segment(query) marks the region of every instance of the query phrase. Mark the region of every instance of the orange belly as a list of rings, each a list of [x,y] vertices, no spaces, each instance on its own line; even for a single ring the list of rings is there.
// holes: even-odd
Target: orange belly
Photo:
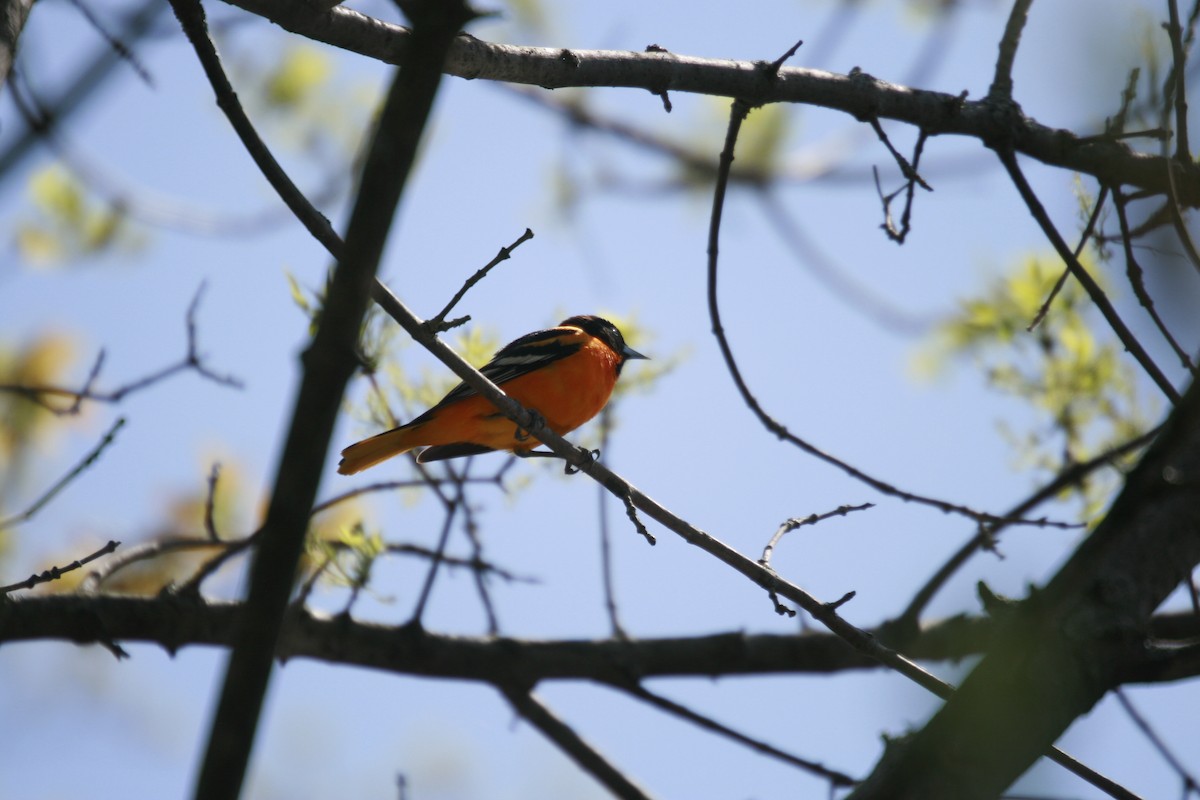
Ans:
[[[579,352],[547,369],[540,369],[500,385],[506,394],[543,417],[550,429],[561,435],[574,430],[598,414],[607,402],[616,383],[618,357],[600,342],[591,341]],[[403,429],[406,435],[403,442],[405,448],[470,442],[498,450],[529,451],[540,443],[523,432],[483,397],[476,395],[440,408],[428,422]]]

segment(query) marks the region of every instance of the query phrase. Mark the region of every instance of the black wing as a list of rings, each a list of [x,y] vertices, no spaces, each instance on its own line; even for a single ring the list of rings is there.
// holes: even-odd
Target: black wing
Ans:
[[[573,328],[556,327],[528,334],[517,339],[505,346],[480,370],[482,374],[498,386],[566,357],[580,350],[582,342],[573,339]],[[476,390],[464,382],[453,388],[431,411],[448,403],[467,398],[478,394]]]

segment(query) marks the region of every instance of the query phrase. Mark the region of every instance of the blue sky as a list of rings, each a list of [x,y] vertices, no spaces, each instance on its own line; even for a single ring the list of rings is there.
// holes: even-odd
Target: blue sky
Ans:
[[[671,509],[752,557],[784,519],[870,501],[876,509],[795,532],[777,549],[774,566],[823,601],[857,590],[844,615],[865,627],[892,615],[972,530],[966,521],[887,498],[774,439],[747,413],[720,360],[704,305],[708,195],[661,188],[675,173],[662,159],[569,125],[488,82],[448,79],[382,268],[382,277],[417,314],[434,315],[464,279],[529,226],[537,235],[468,295],[460,308],[501,342],[574,313],[632,314],[653,337],[634,346],[654,357],[687,356],[650,391],[625,395],[604,462]],[[317,287],[329,260],[296,224],[286,222],[233,236],[145,228],[139,254],[34,270],[9,248],[0,264],[0,339],[8,343],[59,330],[77,341],[73,375],[81,381],[98,347],[108,354],[101,384],[114,387],[179,359],[186,345],[183,315],[201,283],[207,287],[197,318],[201,345],[213,368],[245,380],[240,392],[184,375],[63,424],[27,477],[29,498],[83,455],[119,414],[130,420],[113,448],[42,515],[18,529],[15,554],[2,566],[15,579],[112,537],[132,544],[152,534],[174,498],[201,492],[213,458],[240,472],[246,530],[275,470],[308,323],[290,300],[286,274]],[[779,239],[752,193],[731,193],[722,234],[721,312],[735,352],[756,395],[790,430],[868,472],[910,490],[1001,513],[1038,482],[1018,469],[997,424],[1029,426],[1029,411],[988,391],[968,366],[927,382],[913,376],[921,338],[897,334],[831,293]],[[299,661],[276,670],[247,797],[396,797],[395,774],[404,773],[413,798],[603,797],[603,793],[485,687],[414,679]],[[129,645],[133,658],[120,664],[99,649],[47,643],[0,648],[0,718],[24,721],[0,752],[0,797],[168,797],[188,795],[225,654],[193,647],[172,658],[153,647]],[[919,196],[912,236],[902,248],[884,238],[870,167],[899,183],[886,150],[850,118],[814,108],[791,114],[785,163],[802,164],[833,142],[849,152],[833,176],[780,186],[778,199],[843,274],[920,320],[938,317],[1023,256],[1050,250],[990,152],[974,141],[942,137],[928,142],[923,171],[936,190]],[[241,220],[278,207],[214,105],[192,54],[167,17],[138,54],[154,85],[126,73],[87,106],[65,132],[73,150],[159,211],[187,205],[187,220]],[[805,38],[792,64],[845,73],[855,66],[897,84],[907,81],[930,33],[930,20],[896,2],[870,2],[836,40],[833,2],[726,3],[561,3],[541,33],[502,20],[479,23],[471,32],[498,42],[638,50],[653,42],[685,55],[768,60]],[[594,484],[525,462],[508,473],[518,492],[482,487],[472,496],[489,559],[541,583],[493,586],[503,633],[531,637],[605,637]],[[936,709],[934,700],[896,675],[866,673],[835,677],[654,681],[651,688],[802,756],[863,776],[879,757],[879,733],[900,734]],[[546,701],[653,794],[664,797],[816,797],[823,784],[595,686],[540,686]],[[1049,125],[1097,132],[1162,11],[1156,3],[1066,1],[1035,4],[1016,66],[1015,91],[1026,113]],[[632,532],[618,504],[609,506],[621,619],[632,636],[795,630],[749,582],[660,528],[654,549]],[[1052,575],[1081,533],[1017,528],[1003,539],[1004,559],[978,557],[934,602],[931,617],[976,611],[975,580],[1014,596]],[[1147,797],[1178,789],[1119,712],[1106,702],[1068,732],[1061,746]],[[973,1],[958,12],[921,87],[979,97],[987,91],[1006,4]],[[724,132],[725,102],[675,95],[671,115],[646,91],[591,90],[592,108],[670,139],[717,149]],[[50,87],[97,38],[68,3],[34,8],[21,66],[39,86]],[[367,97],[388,79],[388,69],[355,55],[328,51],[333,61],[329,117],[353,135]],[[432,544],[441,520],[436,503],[375,496],[365,506],[372,524],[394,540]],[[441,632],[481,635],[485,621],[469,577],[446,574],[435,591],[425,625]],[[381,565],[357,618],[405,622],[420,568],[394,559]],[[220,45],[229,66],[269,63],[295,41],[275,28],[254,22],[230,26]],[[1176,710],[1200,703],[1195,684],[1130,691],[1172,743],[1193,732]],[[1063,231],[1077,230],[1073,175],[1028,164],[1030,178]],[[25,179],[54,159],[43,149],[0,187],[5,235],[33,214]],[[295,147],[298,131],[271,124],[252,106],[266,138],[311,189],[336,160],[314,163]],[[1026,792],[1092,798],[1096,792],[1043,763],[1021,785]],[[354,479],[334,475],[332,454],[321,495],[406,472],[400,462]],[[8,94],[0,98],[0,148],[20,129]],[[346,414],[333,443],[334,450],[371,431]],[[570,214],[556,206],[564,173],[583,191]],[[400,357],[412,374],[442,369],[411,346]],[[912,146],[912,130],[886,126],[902,151]],[[315,604],[337,611],[344,595],[324,590]],[[242,20],[240,11],[210,4],[213,18]],[[232,575],[211,588],[226,597],[237,589]],[[489,456],[473,469],[487,474],[503,457]],[[933,669],[953,681],[961,669],[939,663]],[[358,7],[391,20],[386,3]],[[325,210],[340,225],[346,209],[332,202]],[[467,552],[461,530],[451,549]]]

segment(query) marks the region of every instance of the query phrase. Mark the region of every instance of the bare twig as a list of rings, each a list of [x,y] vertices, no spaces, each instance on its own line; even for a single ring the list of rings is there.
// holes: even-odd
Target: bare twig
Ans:
[[[497,686],[515,711],[545,735],[548,739],[617,797],[627,800],[646,800],[649,795],[589,744],[573,729],[538,700],[530,690],[506,685]]]
[[[1171,75],[1174,92],[1172,97],[1165,98],[1173,107],[1175,114],[1175,139],[1176,143],[1175,158],[1184,161],[1192,161],[1192,155],[1190,151],[1188,127],[1188,107],[1185,84],[1186,68],[1186,50],[1184,45],[1177,0],[1167,0],[1169,19],[1165,26],[1171,43],[1173,64]]]
[[[805,518],[790,518],[781,524],[764,549],[762,556],[759,562],[765,566],[769,566],[774,549],[785,534],[802,526],[815,524],[821,521],[837,516],[844,516],[852,512],[873,508],[875,504],[865,503],[857,506],[843,505],[831,511],[819,514],[814,513]]]
[[[220,537],[216,527],[215,516],[216,491],[220,473],[220,463],[213,462],[208,479],[208,488],[204,508],[204,524],[207,535],[213,542],[220,541]]]
[[[819,763],[783,751],[765,742],[748,736],[676,702],[648,690],[640,683],[619,687],[634,696],[662,710],[687,720],[701,728],[724,736],[757,752],[798,768],[828,781],[831,788],[842,788],[856,785],[858,781],[846,774],[829,768]]]
[[[467,279],[445,307],[436,315],[426,323],[434,334],[465,323],[470,320],[470,316],[462,317],[447,324],[446,317],[471,288],[486,276],[495,266],[511,257],[511,253],[524,242],[534,237],[532,230],[527,228],[523,234],[511,244],[506,247],[501,247],[497,255],[487,264]]]
[[[110,391],[100,392],[93,388],[102,367],[105,356],[103,349],[98,355],[83,386],[77,390],[58,387],[14,385],[10,384],[0,385],[0,392],[6,392],[26,398],[58,416],[68,416],[78,414],[84,401],[100,402],[114,404],[121,402],[129,395],[147,388],[181,372],[191,370],[218,384],[234,388],[242,388],[242,382],[235,377],[218,374],[208,367],[203,356],[198,350],[196,316],[205,286],[201,284],[189,306],[186,316],[187,342],[187,351],[184,357],[178,362]],[[60,407],[49,400],[54,397],[71,398],[70,406]]]
[[[1121,319],[1101,288],[1082,265],[1065,242],[1022,172],[1013,151],[1001,146],[996,152],[1022,198],[1033,216],[1056,251],[1092,300],[1122,343],[1171,402],[1178,405],[1180,394],[1153,361],[1144,348]]]
[[[1114,200],[1126,263],[1126,272],[1135,295],[1140,303],[1150,316],[1158,330],[1170,346],[1183,367],[1196,376],[1200,373],[1188,354],[1180,345],[1158,313],[1153,300],[1145,288],[1142,268],[1135,254],[1126,209],[1127,201],[1118,189],[1114,194]]]
[[[794,434],[765,411],[744,380],[725,333],[721,320],[717,291],[719,236],[730,166],[734,158],[734,150],[742,122],[750,111],[751,105],[736,99],[731,106],[730,121],[723,150],[720,155],[718,175],[715,187],[708,238],[708,274],[707,287],[708,307],[713,333],[717,341],[727,368],[745,404],[769,432],[884,494],[949,512],[960,514],[978,522],[994,523],[1002,518],[954,503],[906,491],[879,479],[820,449]],[[1019,524],[1065,528],[1078,527],[1069,523],[1053,522],[1044,519],[1013,521]]]
[[[120,546],[120,542],[111,539],[102,547],[92,553],[65,566],[54,566],[40,573],[32,574],[26,580],[0,587],[0,597],[21,589],[29,589],[39,584],[50,582],[60,579],[64,574],[77,569],[105,555],[112,553]]]
[[[483,564],[483,543],[478,534],[478,527],[474,514],[472,504],[466,501],[464,487],[460,484],[458,494],[463,511],[463,528],[472,548],[472,563]],[[486,616],[488,634],[499,635],[500,629],[498,618],[487,584],[487,573],[481,569],[472,569],[472,575],[480,601]],[[464,468],[463,475],[455,477],[464,477],[470,463],[468,459],[468,466]],[[444,553],[439,553],[439,557],[444,558]],[[447,464],[448,469],[453,469]]]
[[[868,121],[877,137],[881,141],[892,156],[906,181],[910,183],[915,183],[927,191],[932,191],[932,187],[921,177],[917,170],[919,157],[923,149],[923,145],[926,135],[922,131],[918,138],[918,144],[914,149],[914,159],[911,163],[895,149],[877,117],[871,116]]]
[[[620,621],[616,599],[615,582],[613,576],[613,563],[609,519],[609,494],[602,485],[597,484],[598,522],[600,545],[600,564],[605,606],[613,636],[619,638],[626,638],[626,634]],[[610,435],[612,428],[612,404],[610,402],[600,413],[600,448],[603,452],[610,453]]]
[[[1086,223],[1078,244],[1074,251],[1075,258],[1079,257],[1092,234],[1108,195],[1109,190],[1107,186],[1102,186],[1100,193]],[[1027,332],[1032,332],[1041,322],[1048,312],[1055,298],[1061,290],[1071,270],[1066,266],[1032,321],[1026,329]]]
[[[102,40],[106,42],[113,52],[130,67],[147,86],[154,87],[153,79],[147,68],[138,59],[128,44],[117,35],[110,32],[93,11],[89,5],[81,0],[70,0],[71,5],[81,14]]]
[[[911,164],[898,153],[887,138],[877,118],[871,117],[871,123],[878,136],[892,153],[906,179],[902,187],[889,194],[885,195],[880,184],[878,169],[872,168],[875,185],[883,206],[884,216],[883,228],[888,237],[899,244],[904,243],[911,228],[911,215],[915,193],[915,188],[918,184],[929,192],[933,190],[920,176],[917,171],[924,146],[928,136],[925,130],[921,129],[914,147],[913,159]],[[891,203],[901,192],[905,192],[905,202],[898,229],[894,223],[890,211]]]
[[[101,96],[96,89],[116,67],[128,62],[106,42],[96,47],[79,69],[62,84],[62,88],[48,102],[49,110],[44,116],[28,126],[0,155],[0,175],[8,175],[30,154],[46,133],[65,123],[86,103]],[[165,7],[159,0],[145,0],[122,16],[116,35],[128,46],[147,35]]]
[[[428,603],[439,568],[443,561],[454,519],[462,504],[461,492],[455,496],[446,509],[441,531],[434,552],[433,558],[410,619],[410,624],[420,625],[424,611]]]
[[[28,507],[25,511],[6,519],[0,520],[0,530],[15,526],[31,519],[62,490],[96,461],[107,447],[111,445],[117,432],[123,427],[126,421],[124,417],[117,419],[98,444],[77,464]]]
[[[1044,486],[1008,511],[1009,518],[1017,518],[1029,513],[1042,503],[1055,497],[1065,489],[1077,484],[1094,471],[1102,467],[1115,463],[1118,459],[1147,445],[1161,430],[1157,427],[1133,439],[1112,448],[1087,461],[1073,464]],[[944,563],[916,594],[905,610],[896,620],[899,630],[912,632],[918,629],[920,616],[935,595],[969,558],[977,552],[993,545],[997,534],[1008,524],[999,523],[980,527],[977,533]]]
[[[1167,763],[1180,779],[1183,785],[1183,796],[1185,797],[1192,793],[1200,794],[1200,783],[1196,778],[1174,754],[1146,719],[1132,703],[1123,689],[1119,687],[1113,691],[1121,706],[1136,726]]]
[[[334,496],[315,505],[312,510],[314,514],[327,510],[334,506],[365,494],[403,489],[409,489],[432,488],[441,484],[489,484],[501,486],[497,477],[462,477],[460,481],[449,478],[436,478],[431,475],[425,475],[419,479],[386,481],[379,482],[355,488]]]
[[[1026,23],[1032,0],[1015,0],[999,45],[999,50],[993,80],[988,93],[988,101],[1012,102],[1013,82],[1012,73],[1016,55],[1023,29]]]
[[[157,558],[170,553],[216,549],[220,551],[217,556],[205,564],[204,569],[214,562],[222,564],[231,556],[245,549],[251,541],[251,536],[244,539],[215,542],[206,536],[167,536],[127,547],[89,573],[80,586],[81,592],[90,593],[100,590],[106,580],[132,564]],[[194,579],[183,586],[186,587],[193,583]],[[210,571],[215,571],[215,565]]]
[[[638,533],[644,537],[648,544],[652,545],[656,545],[656,539],[648,530],[638,517],[637,513],[637,509],[631,497],[627,495],[622,497],[624,503],[626,508],[626,513]]]
[[[728,173],[741,124],[751,108],[745,101],[735,100],[732,104],[725,145],[720,157],[708,243],[708,301],[713,330],[727,365],[744,400],[770,431],[825,461],[836,465],[844,471],[876,489],[900,498],[965,515],[979,522],[993,522],[999,519],[958,505],[905,492],[868,476],[850,465],[824,453],[795,436],[763,411],[742,378],[721,325],[716,290],[719,233]],[[797,587],[787,594],[779,590],[783,582],[768,568],[759,566],[772,576],[765,587],[796,601],[796,597],[803,598],[802,607],[827,626],[844,624],[837,614],[837,608],[852,597],[852,592],[832,604],[822,604],[818,612],[807,605],[814,599]],[[940,697],[947,698],[953,693],[953,688],[892,651],[878,653],[890,665]],[[1134,797],[1129,792],[1053,746],[1047,753],[1047,757],[1065,767],[1094,785],[1119,797]],[[848,630],[842,629],[847,637],[856,638]]]

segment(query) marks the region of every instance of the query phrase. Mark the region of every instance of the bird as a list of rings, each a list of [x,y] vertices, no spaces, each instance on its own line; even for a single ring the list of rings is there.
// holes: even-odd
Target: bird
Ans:
[[[540,415],[549,429],[560,435],[569,433],[596,416],[608,402],[623,367],[628,360],[649,358],[627,346],[620,330],[612,322],[595,315],[571,316],[554,327],[526,334],[502,347],[480,371],[518,403]],[[408,423],[350,445],[343,450],[337,472],[350,476],[395,456],[424,446],[416,461],[424,463],[497,451],[508,451],[527,457],[539,443],[465,382],[457,385],[438,403]]]

